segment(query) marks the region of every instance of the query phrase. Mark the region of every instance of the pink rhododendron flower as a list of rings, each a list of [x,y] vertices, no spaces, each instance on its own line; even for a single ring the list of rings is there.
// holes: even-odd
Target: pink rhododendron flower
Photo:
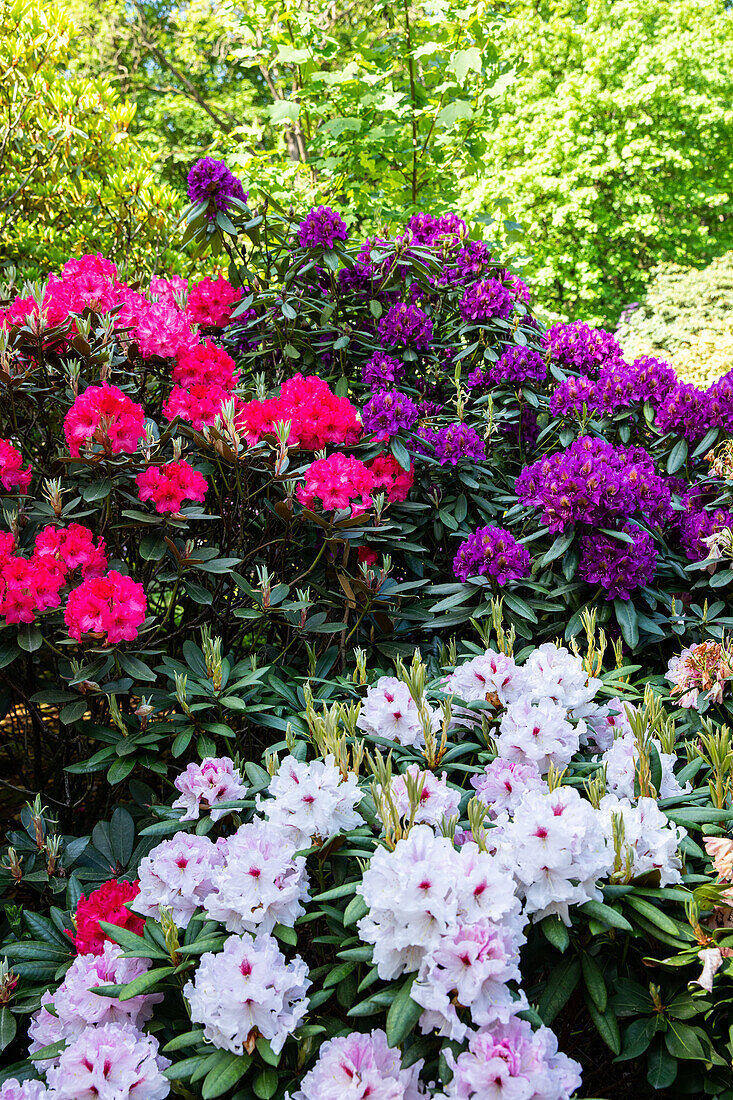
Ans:
[[[187,310],[192,322],[204,326],[222,328],[230,322],[233,308],[241,297],[241,291],[232,286],[226,278],[220,277],[215,280],[206,276],[198,282],[191,284],[188,295]]]
[[[148,602],[142,585],[112,569],[106,576],[87,579],[80,586],[69,593],[65,614],[65,620],[71,637],[81,641],[83,633],[105,634],[105,644],[112,644],[137,637],[139,627],[144,621]]]
[[[24,471],[22,467],[23,460],[20,451],[11,444],[8,440],[0,439],[0,483],[8,492],[16,489],[22,493],[26,493],[30,484],[32,473],[30,463]]]
[[[236,383],[238,374],[234,360],[227,352],[217,346],[210,340],[205,340],[191,348],[182,348],[177,354],[172,376],[173,383],[186,389],[195,384],[213,385],[231,391]]]
[[[301,504],[313,509],[319,505],[325,511],[337,510],[350,508],[353,516],[364,513],[372,504],[373,476],[367,465],[352,456],[334,452],[329,458],[316,460],[305,472],[305,483],[297,488],[297,498]]]
[[[72,455],[78,456],[83,445],[96,441],[109,454],[125,453],[134,454],[145,433],[145,416],[143,408],[128,397],[117,387],[102,382],[102,385],[89,387],[79,395],[65,417],[64,428],[67,444]]]
[[[144,502],[150,500],[154,502],[156,509],[159,513],[169,512],[178,513],[186,500],[203,502],[208,488],[208,483],[201,473],[193,469],[187,461],[181,459],[158,466],[151,466],[138,474],[136,479],[140,500]]]
[[[202,808],[210,811],[210,817],[215,823],[232,810],[216,808],[220,802],[232,801],[244,798],[248,789],[230,757],[215,758],[207,757],[200,763],[190,763],[184,772],[175,779],[174,785],[181,795],[173,802],[172,807],[186,810],[181,821],[198,820]]]
[[[163,413],[169,421],[177,417],[189,423],[197,430],[213,425],[217,417],[221,416],[223,404],[231,398],[231,393],[224,387],[212,384],[195,383],[186,388],[177,385],[173,387],[163,408]]]

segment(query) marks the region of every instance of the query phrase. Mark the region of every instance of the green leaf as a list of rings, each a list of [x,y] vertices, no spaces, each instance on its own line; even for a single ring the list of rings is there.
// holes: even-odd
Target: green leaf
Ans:
[[[23,624],[18,627],[17,638],[17,642],[21,649],[29,653],[34,652],[42,645],[43,637],[41,630],[34,624]]]
[[[592,997],[586,993],[585,1001],[587,1009],[599,1034],[614,1055],[618,1055],[621,1050],[621,1040],[617,1020],[614,1012],[610,1008],[605,1012],[600,1012]]]
[[[142,680],[148,682],[154,682],[157,678],[156,674],[137,658],[129,654],[118,652],[118,659],[123,670],[135,680]]]
[[[454,72],[459,83],[462,85],[469,71],[474,70],[480,73],[482,58],[481,51],[476,47],[469,48],[455,51],[451,57],[449,68]]]
[[[672,1056],[679,1059],[690,1060],[708,1061],[709,1057],[701,1041],[698,1030],[678,1020],[668,1019],[668,1029],[665,1034],[665,1041],[667,1049]]]
[[[473,116],[473,107],[470,101],[466,100],[455,100],[442,108],[436,117],[436,124],[441,127],[449,128],[454,126],[460,120],[470,120]]]
[[[269,1100],[276,1092],[278,1084],[278,1071],[271,1067],[267,1067],[257,1076],[253,1082],[253,1090],[256,1096],[261,1100]]]
[[[17,1029],[17,1025],[15,1017],[7,1006],[3,1006],[0,1010],[0,1052],[4,1050],[14,1039]]]
[[[656,1030],[656,1023],[655,1019],[648,1017],[635,1020],[627,1027],[624,1033],[621,1053],[616,1060],[623,1061],[639,1058],[647,1050]]]
[[[546,986],[539,999],[537,1007],[539,1013],[546,1025],[550,1024],[570,998],[580,979],[581,973],[581,965],[579,959],[573,956],[567,956],[552,970]]]
[[[386,1034],[389,1047],[397,1047],[414,1028],[423,1010],[422,1006],[413,1001],[410,994],[416,975],[412,974],[403,983],[388,1010],[386,1024]]]
[[[623,600],[617,597],[614,601],[614,608],[617,621],[624,639],[630,648],[634,649],[638,646],[639,638],[638,620],[634,605],[631,600]]]
[[[137,977],[123,988],[119,995],[119,1001],[126,1001],[143,993],[147,992],[165,978],[174,972],[174,967],[170,966],[153,968]]]
[[[582,952],[581,959],[582,972],[586,988],[596,1007],[600,1013],[606,1013],[608,1002],[608,996],[606,984],[601,970],[596,960],[586,952]]]
[[[668,1052],[660,1040],[649,1052],[647,1056],[647,1080],[654,1089],[664,1089],[671,1086],[677,1075],[678,1063]]]
[[[624,898],[625,903],[635,910],[648,921],[671,936],[679,936],[679,930],[675,922],[658,907],[647,900],[632,894]]]
[[[684,465],[688,454],[687,440],[681,439],[675,445],[672,449],[668,457],[667,464],[667,473],[672,475]]]
[[[368,906],[361,895],[357,895],[348,904],[344,912],[343,922],[345,929],[356,924],[358,920],[367,915],[368,911]]]
[[[572,529],[570,532],[558,535],[551,546],[542,558],[539,563],[541,567],[550,563],[564,554],[573,542],[575,532]]]
[[[551,915],[542,920],[540,927],[547,940],[560,952],[564,953],[570,942],[569,935],[566,927],[558,915]]]
[[[233,1088],[246,1072],[252,1059],[246,1055],[238,1055],[227,1052],[213,1067],[207,1074],[203,1083],[201,1093],[203,1100],[214,1100]]]

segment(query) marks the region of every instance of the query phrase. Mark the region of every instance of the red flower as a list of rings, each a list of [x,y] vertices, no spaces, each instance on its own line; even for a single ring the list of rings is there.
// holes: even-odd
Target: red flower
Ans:
[[[87,898],[82,894],[78,902],[76,912],[76,935],[69,934],[80,954],[102,955],[104,948],[104,944],[109,938],[100,927],[99,920],[116,925],[138,934],[142,933],[145,922],[144,918],[132,913],[125,905],[139,895],[139,882],[119,881],[114,879],[105,883]]]

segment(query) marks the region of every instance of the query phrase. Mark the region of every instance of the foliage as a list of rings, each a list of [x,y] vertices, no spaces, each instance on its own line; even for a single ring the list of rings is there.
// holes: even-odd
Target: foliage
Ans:
[[[489,196],[507,195],[528,237],[534,282],[545,304],[565,316],[581,313],[588,319],[615,323],[620,305],[641,295],[647,271],[662,262],[700,265],[730,247],[731,207],[730,165],[724,153],[731,141],[730,99],[733,17],[723,0],[701,3],[696,0],[641,0],[584,0],[577,4],[519,2],[506,26],[501,56],[523,69],[505,93],[497,121],[487,138],[486,175],[466,209],[481,210]]]
[[[155,181],[152,156],[143,152],[128,133],[135,113],[134,104],[121,101],[106,76],[88,78],[74,75],[75,45],[71,16],[62,5],[42,6],[23,0],[4,0],[0,12],[0,162],[0,264],[22,268],[22,278],[33,278],[58,268],[71,251],[113,250],[122,269],[153,271],[159,264],[175,265],[176,257],[168,246],[176,219],[178,200],[173,190]]]
[[[655,270],[642,302],[628,306],[621,315],[617,336],[629,356],[648,354],[668,357],[681,377],[698,385],[706,385],[733,369],[733,330],[730,319],[733,306],[733,252],[715,258],[706,268],[686,268],[679,265],[662,265]]]

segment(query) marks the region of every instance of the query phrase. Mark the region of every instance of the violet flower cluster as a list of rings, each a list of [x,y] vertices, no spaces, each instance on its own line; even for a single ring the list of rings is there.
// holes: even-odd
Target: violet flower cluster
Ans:
[[[330,207],[324,205],[311,209],[303,221],[299,224],[297,232],[299,244],[304,248],[324,247],[332,250],[336,241],[346,241],[348,237],[346,225],[338,213]]]
[[[379,439],[385,439],[397,434],[401,430],[409,430],[414,427],[419,414],[417,405],[406,393],[394,390],[379,390],[369,400],[362,410],[362,424],[365,432],[374,432]]]
[[[454,575],[464,582],[470,577],[487,576],[493,577],[499,585],[528,576],[531,568],[531,558],[528,550],[517,541],[511,532],[497,526],[486,526],[478,529],[462,542],[454,559],[453,565]]]
[[[244,190],[240,181],[233,174],[224,162],[210,157],[204,157],[195,163],[188,174],[187,183],[187,192],[191,203],[206,202],[208,206],[208,216],[210,220],[214,219],[216,211],[226,211],[232,198],[246,203],[248,195]]]
[[[543,338],[545,345],[549,348],[551,355],[564,369],[593,378],[603,366],[609,368],[623,365],[623,355],[621,347],[613,336],[605,330],[592,327],[580,321],[576,321],[569,323],[557,323],[549,328]]]
[[[362,367],[362,381],[365,385],[378,388],[396,383],[404,373],[404,364],[383,352],[377,350]]]
[[[582,435],[565,450],[545,457],[524,468],[516,481],[516,492],[522,503],[542,508],[542,520],[552,532],[561,532],[578,522],[594,526],[607,526],[614,517],[638,514],[652,526],[661,526],[670,513],[671,492],[663,478],[655,473],[653,461],[643,448],[616,447],[601,439]]]
[[[459,302],[459,310],[464,322],[477,324],[485,323],[497,318],[506,319],[512,311],[515,303],[512,294],[498,279],[490,278],[474,283],[465,290]]]
[[[419,349],[428,349],[433,338],[433,324],[429,316],[415,304],[408,305],[399,302],[391,307],[379,322],[379,334],[383,347],[403,346]]]
[[[423,443],[417,445],[421,453],[434,456],[441,466],[449,464],[455,466],[462,460],[471,460],[481,462],[486,460],[486,445],[476,431],[463,422],[456,422],[438,429],[421,428],[418,436]]]
[[[649,584],[654,575],[657,559],[657,553],[653,539],[649,533],[631,524],[626,524],[620,530],[633,541],[627,542],[601,532],[594,532],[581,538],[580,576],[590,584],[599,585],[603,588],[606,600],[618,599],[629,600],[632,590]]]

